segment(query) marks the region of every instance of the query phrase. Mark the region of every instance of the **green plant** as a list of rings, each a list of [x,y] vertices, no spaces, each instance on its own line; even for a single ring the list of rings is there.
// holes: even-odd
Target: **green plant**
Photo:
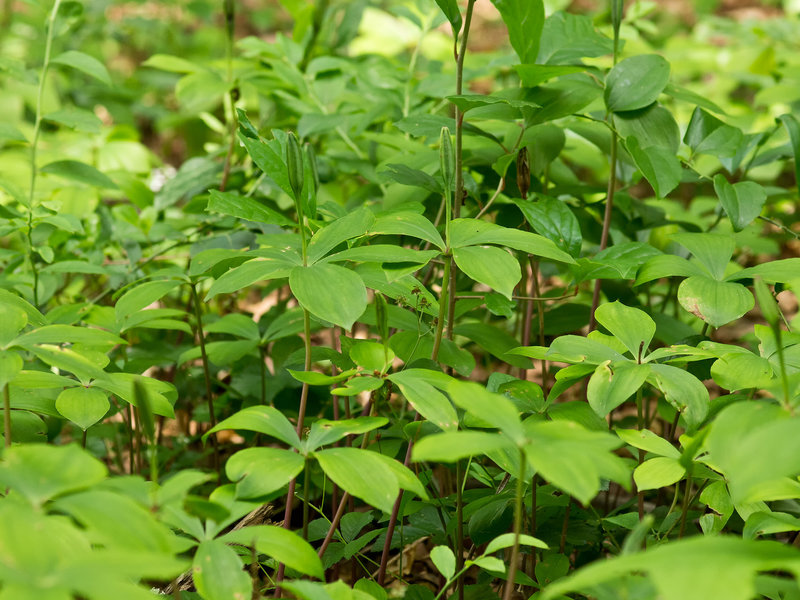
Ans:
[[[2,45],[0,104],[9,115],[0,125],[0,259],[0,367],[4,439],[0,467],[0,597],[147,598],[157,591],[183,598],[416,599],[465,598],[797,598],[800,469],[796,411],[800,397],[796,294],[800,276],[796,206],[800,173],[796,41],[800,23],[787,2],[780,17],[751,22],[726,19],[715,2],[696,6],[697,27],[682,28],[654,3],[611,1],[594,15],[565,11],[566,3],[535,0],[350,2],[300,0],[258,10],[233,1],[146,5],[158,18],[132,5],[31,1],[8,19]],[[510,46],[483,48],[498,30],[507,31]]]

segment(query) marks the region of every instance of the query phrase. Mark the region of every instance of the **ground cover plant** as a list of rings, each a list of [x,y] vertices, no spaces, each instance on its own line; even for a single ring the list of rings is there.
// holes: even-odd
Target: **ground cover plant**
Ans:
[[[0,456],[0,599],[174,598],[216,600],[281,597],[307,600],[555,598],[800,599],[800,420],[800,338],[797,313],[800,152],[797,3],[678,2],[668,11],[652,1],[580,3],[532,0],[296,0],[266,5],[232,0],[177,3],[5,0],[0,43],[0,375],[4,442]]]

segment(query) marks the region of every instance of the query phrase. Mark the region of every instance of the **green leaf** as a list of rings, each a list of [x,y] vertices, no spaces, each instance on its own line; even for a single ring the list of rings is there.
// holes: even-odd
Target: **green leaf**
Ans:
[[[4,487],[11,488],[24,497],[33,505],[38,506],[55,496],[89,487],[101,481],[106,477],[107,471],[102,463],[75,445],[55,446],[34,444],[14,446],[5,450],[3,460],[0,464],[0,481]]]
[[[695,263],[681,257],[669,254],[652,256],[647,262],[642,265],[638,272],[635,285],[639,285],[660,278],[676,276],[686,277],[695,275],[704,276],[708,273],[702,267]]]
[[[625,487],[629,485],[630,472],[625,462],[611,451],[621,445],[621,440],[604,432],[590,431],[571,421],[555,421],[534,423],[527,426],[527,433],[531,442],[525,446],[525,453],[532,467],[551,483],[574,497],[583,504],[587,504],[599,491],[601,486],[601,479],[610,479]]]
[[[246,600],[251,596],[252,586],[249,575],[244,571],[242,561],[234,550],[220,539],[203,541],[198,547],[194,557],[192,570],[194,582],[198,591],[205,600]]]
[[[680,132],[678,124],[670,111],[660,105],[655,104],[639,110],[613,114],[613,122],[621,138],[627,139],[632,137],[636,139],[640,148],[645,149],[655,146],[670,151],[673,155],[677,153],[680,143]]]
[[[755,266],[743,269],[726,277],[726,281],[731,281],[759,277],[763,279],[766,283],[785,283],[797,278],[800,267],[800,258],[790,258],[765,262]]]
[[[595,314],[597,321],[625,345],[635,361],[645,356],[656,330],[656,324],[649,315],[642,310],[626,306],[618,301],[606,303],[598,307]]]
[[[477,94],[463,94],[447,96],[446,99],[459,108],[464,113],[472,109],[484,107],[499,104],[503,104],[508,105],[514,108],[540,108],[539,104],[525,100],[521,100],[497,96]]]
[[[589,380],[587,391],[587,398],[590,405],[597,415],[605,418],[609,413],[628,399],[643,385],[650,373],[649,365],[640,365],[629,361],[612,364],[602,363],[596,368]]]
[[[792,114],[787,113],[779,117],[779,119],[786,128],[789,135],[795,166],[796,188],[800,191],[800,124]]]
[[[390,513],[399,492],[399,486],[397,478],[391,469],[380,459],[376,453],[356,448],[346,448],[331,448],[315,452],[315,456],[326,475],[337,485],[352,495],[381,510],[386,513]]]
[[[241,450],[232,455],[225,464],[225,469],[228,479],[236,483],[236,497],[244,499],[257,498],[279,490],[293,479],[303,470],[304,458],[295,452],[276,448],[263,448],[259,447]]]
[[[446,580],[450,580],[456,572],[456,560],[452,550],[448,546],[440,545],[431,549],[430,554],[430,558],[434,565],[445,578]]]
[[[306,448],[310,451],[315,450],[322,446],[331,444],[350,434],[362,434],[384,426],[388,423],[388,419],[384,417],[376,417],[365,416],[356,418],[333,421],[325,419],[319,419],[313,423],[305,443]]]
[[[708,391],[701,381],[688,372],[675,366],[663,364],[651,364],[652,378],[659,389],[664,393],[666,400],[682,413],[689,430],[693,430],[703,422],[708,412],[710,399]]]
[[[276,211],[255,199],[231,192],[221,192],[217,190],[209,190],[209,200],[206,210],[247,220],[260,223],[273,224],[283,226],[292,227],[296,224]]]
[[[257,138],[253,138],[243,134],[240,126],[239,137],[250,156],[259,168],[283,190],[288,196],[293,197],[293,192],[289,182],[284,159],[284,150],[281,143],[278,139],[271,140],[266,143]]]
[[[455,462],[464,458],[488,453],[492,451],[513,448],[512,442],[504,436],[494,433],[478,431],[449,431],[444,433],[427,436],[417,442],[414,446],[412,452],[412,459],[416,462],[424,461],[441,462]]]
[[[512,46],[522,63],[536,63],[539,50],[539,46],[545,19],[544,3],[540,0],[492,0],[507,27],[510,41]]]
[[[547,351],[545,356],[551,360],[562,360],[573,363],[586,362],[592,364],[599,364],[606,361],[621,362],[626,360],[621,354],[607,345],[593,339],[572,335],[564,335],[556,338]]]
[[[754,355],[748,352],[733,352],[724,355],[712,364],[710,371],[713,380],[721,387],[733,392],[745,389],[758,389],[768,386],[772,380],[773,370],[768,360],[759,356]]]
[[[414,409],[424,418],[445,431],[457,429],[458,419],[456,412],[448,398],[429,383],[415,374],[414,370],[407,370],[389,375],[388,379],[395,383]]]
[[[641,148],[636,137],[628,137],[626,141],[626,146],[637,167],[651,185],[658,198],[664,198],[680,183],[682,172],[681,164],[673,151],[659,146],[653,146]]]
[[[278,439],[295,448],[300,449],[300,441],[295,429],[285,416],[276,408],[268,406],[250,406],[223,420],[203,435],[204,442],[210,434],[229,429],[239,429],[259,432]]]
[[[394,351],[380,343],[365,340],[354,343],[349,352],[350,359],[358,366],[367,371],[376,371],[380,373],[385,373],[391,365],[395,357]]]
[[[487,246],[469,246],[454,249],[453,257],[460,270],[473,280],[486,285],[502,294],[510,300],[512,296],[514,289],[521,278],[521,273],[518,261],[506,251],[495,247]]]
[[[297,534],[281,527],[269,525],[258,525],[245,527],[234,530],[221,536],[220,540],[226,543],[237,544],[248,547],[254,546],[258,552],[274,558],[288,567],[307,575],[320,579],[324,579],[324,572],[322,563],[313,548]]]
[[[586,67],[581,66],[567,65],[560,66],[556,65],[528,64],[522,64],[518,65],[513,65],[524,87],[535,87],[551,79],[557,78],[561,76],[585,71]]]
[[[170,418],[175,418],[174,409],[168,398],[176,399],[178,394],[171,384],[149,377],[145,377],[132,373],[120,373],[102,373],[102,376],[93,382],[93,386],[103,389],[121,398],[134,406],[138,406],[134,386],[136,382],[141,383],[146,391],[148,400],[153,413]]]
[[[145,308],[160,299],[183,283],[177,280],[163,280],[161,281],[150,281],[139,284],[125,292],[117,301],[115,307],[115,317],[118,323],[130,315]]]
[[[640,430],[624,429],[616,429],[615,432],[620,438],[628,444],[637,448],[663,456],[677,459],[681,456],[679,451],[670,443],[665,439],[658,436],[650,430],[644,429]]]
[[[697,154],[710,154],[720,157],[730,157],[735,155],[744,139],[742,131],[735,127],[728,125],[698,107],[694,111],[688,127],[684,136],[684,142]]]
[[[14,339],[12,343],[22,347],[30,347],[36,344],[60,344],[67,343],[95,347],[109,348],[118,344],[122,345],[126,344],[125,340],[105,330],[93,328],[57,324],[44,326],[27,332]]]
[[[693,276],[683,280],[678,289],[678,300],[683,308],[714,327],[720,327],[741,317],[754,307],[755,302],[751,293],[742,284],[719,281],[702,276]]]
[[[385,180],[395,182],[403,185],[414,186],[421,188],[435,194],[443,194],[442,184],[436,178],[421,170],[412,168],[403,164],[387,164],[384,169],[379,173]]]
[[[95,388],[80,387],[69,388],[61,392],[56,400],[55,406],[59,413],[85,431],[104,417],[108,410],[110,405],[106,394]]]
[[[306,267],[296,267],[290,272],[289,281],[292,292],[301,306],[316,317],[350,330],[355,322],[363,313],[367,305],[367,294],[363,281],[358,274],[343,267],[331,264],[316,264]],[[335,294],[330,293],[335,290]]]
[[[715,418],[706,442],[706,447],[710,454],[710,464],[725,474],[733,502],[738,504],[773,499],[760,495],[774,482],[784,477],[793,477],[800,473],[800,438],[797,434],[798,419],[789,417],[780,407],[762,402],[739,402],[724,408]]]
[[[308,245],[308,260],[309,264],[315,263],[344,241],[365,235],[375,221],[374,217],[369,209],[363,207],[358,210],[354,211],[327,224],[312,237]]]
[[[735,231],[740,231],[754,221],[760,214],[766,202],[767,194],[762,186],[752,181],[745,181],[732,184],[721,174],[717,174],[714,178],[714,188],[722,206],[728,216]]]
[[[505,533],[493,539],[487,546],[483,554],[492,554],[498,551],[513,546],[515,539],[515,534],[511,533]],[[543,541],[529,535],[521,534],[519,537],[519,541],[520,545],[530,546],[535,548],[548,549],[548,545]]]
[[[735,247],[735,242],[732,236],[721,234],[699,233],[678,233],[671,236],[672,240],[687,248],[708,271],[715,280],[722,280]]]
[[[93,113],[89,111],[80,109],[74,107],[66,108],[44,115],[43,119],[55,123],[65,126],[80,132],[96,134],[101,132],[102,121]]]
[[[28,315],[23,308],[9,303],[3,302],[3,308],[4,312],[3,317],[0,321],[0,346],[6,347],[17,338],[18,334],[28,324]]]
[[[651,54],[634,55],[625,59],[616,64],[607,75],[604,97],[607,108],[611,112],[629,111],[643,108],[655,102],[666,86],[669,80],[670,70],[669,62],[659,55]]]
[[[536,201],[514,200],[530,225],[537,233],[554,242],[559,248],[576,258],[580,253],[582,242],[582,236],[579,223],[573,212],[565,202],[543,195],[538,195]]]
[[[691,538],[662,544],[645,552],[625,555],[591,564],[580,569],[573,574],[548,586],[542,594],[542,600],[552,600],[572,591],[592,589],[606,582],[617,580],[631,573],[645,573],[655,586],[658,597],[664,600],[708,600],[713,597],[728,600],[749,600],[757,596],[755,584],[756,572],[761,571],[785,570],[796,574],[800,569],[800,559],[795,550],[781,543],[745,540],[732,536],[696,536]]]
[[[94,167],[85,163],[73,160],[59,160],[48,164],[42,167],[39,172],[55,175],[60,177],[103,189],[117,189],[118,186],[107,176]]]
[[[70,67],[80,71],[110,86],[112,83],[110,76],[105,66],[99,61],[93,57],[82,52],[73,50],[69,50],[51,59],[52,63],[58,64]]]
[[[484,244],[491,244],[505,246],[545,258],[574,265],[574,259],[566,253],[558,249],[553,242],[539,235],[521,230],[503,227],[489,222],[472,219],[456,219],[451,222],[450,239],[451,248],[459,248]]]
[[[430,221],[422,215],[411,212],[396,212],[378,216],[369,228],[369,235],[401,235],[412,236],[429,242],[444,252],[445,245],[439,233]]]
[[[544,123],[578,113],[597,99],[602,93],[602,89],[595,80],[581,75],[576,75],[536,88],[531,98],[543,107],[539,109],[534,109],[528,119],[531,125]]]
[[[425,265],[433,258],[440,254],[438,250],[423,251],[387,244],[375,244],[350,248],[322,258],[319,262],[338,262],[343,261],[389,263],[413,263],[417,265]]]
[[[673,485],[682,479],[687,472],[677,459],[669,457],[657,457],[648,460],[639,465],[634,471],[634,480],[638,491],[642,491],[661,488]]]
[[[17,352],[13,351],[0,350],[0,390],[15,379],[21,370],[23,365],[22,357]]]
[[[613,41],[596,30],[591,17],[586,15],[569,13],[562,11],[556,11],[546,19],[543,28],[537,60],[531,62],[550,65],[573,65],[579,63],[582,58],[591,58],[611,54],[613,50]]]
[[[206,302],[218,294],[237,292],[259,281],[288,277],[291,272],[297,265],[296,255],[292,251],[287,251],[284,256],[278,256],[260,257],[246,262],[227,271],[214,281],[205,297]]]
[[[183,58],[177,56],[162,54],[154,54],[141,64],[144,66],[176,73],[190,73],[202,70],[200,66]]]
[[[456,405],[465,410],[473,416],[497,428],[516,443],[520,444],[524,442],[525,436],[520,419],[518,410],[510,399],[503,395],[490,392],[482,385],[472,382],[454,381],[448,386],[447,391]]]
[[[458,0],[436,0],[437,4],[444,14],[451,26],[454,37],[457,37],[462,27],[462,19],[457,1]]]

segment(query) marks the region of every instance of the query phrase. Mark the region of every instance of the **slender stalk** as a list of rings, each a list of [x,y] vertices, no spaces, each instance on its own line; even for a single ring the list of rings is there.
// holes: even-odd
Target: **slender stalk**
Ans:
[[[29,248],[29,256],[33,277],[33,303],[35,307],[39,308],[38,285],[38,276],[32,238],[33,220],[33,214],[35,207],[35,188],[38,172],[36,163],[39,138],[41,133],[42,111],[46,78],[50,65],[50,59],[54,34],[55,22],[61,2],[61,0],[55,0],[54,4],[47,21],[47,33],[44,60],[38,86],[33,139],[31,145],[30,158],[31,174],[29,188],[28,213],[26,235]]]
[[[87,431],[85,428],[82,432],[82,440],[81,445],[84,450],[86,448],[87,436]]]
[[[463,504],[462,467],[460,460],[456,462],[456,502],[456,550],[455,554],[456,560],[456,571],[462,571],[464,564],[464,544],[463,521]],[[463,577],[458,577],[456,582],[458,599],[463,600],[464,596],[464,581]]]
[[[520,537],[522,525],[523,502],[524,492],[524,476],[526,464],[526,459],[524,450],[520,447],[520,472],[518,476],[516,490],[513,528],[514,538],[508,572],[508,577],[503,597],[503,600],[510,600],[512,595],[519,558]]]
[[[566,544],[566,540],[570,516],[572,503],[573,502],[572,497],[569,497],[567,506],[565,511],[559,545],[559,553],[563,554],[565,549]]]
[[[690,503],[690,495],[692,479],[691,470],[687,475],[681,513],[679,536],[679,540],[684,536],[687,516]]]
[[[206,397],[209,414],[209,421],[211,428],[216,427],[216,418],[215,414],[208,357],[206,352],[205,337],[202,324],[201,302],[197,293],[197,285],[194,281],[190,286],[194,308],[196,324],[196,334],[201,351],[201,355],[206,391]],[[219,449],[216,435],[211,436],[213,455],[213,460],[214,468],[217,474],[218,481],[221,481],[221,469],[219,457]]]
[[[637,419],[637,427],[639,431],[644,430],[643,402],[641,386],[636,393]],[[644,517],[644,494],[637,489],[637,503],[639,520],[642,521]],[[645,453],[644,450],[640,449],[638,451],[638,463],[640,466],[643,462]],[[636,486],[635,481],[633,486]]]
[[[611,138],[610,171],[609,177],[600,245],[600,251],[605,250],[608,244],[608,240],[616,185],[616,168],[617,158],[618,136],[616,131],[612,131]],[[596,325],[595,316],[595,312],[599,304],[600,288],[600,279],[596,279],[593,291],[592,303],[590,315],[589,331],[593,331]]]
[[[452,266],[452,255],[448,253],[445,259],[444,272],[442,278],[442,287],[439,302],[439,312],[431,360],[435,361],[438,359],[438,355],[443,334],[444,323],[446,318],[445,312],[449,304],[449,299],[451,295],[449,288],[451,279],[450,277]]]
[[[234,0],[224,0],[224,10],[226,26],[226,82],[228,86],[228,93],[226,99],[229,128],[229,143],[225,158],[220,188],[220,192],[226,189],[232,162],[232,157],[234,152],[238,125],[238,121],[235,108],[235,104],[238,98],[238,91],[233,86],[233,51],[235,32],[235,7]]]
[[[308,458],[306,458],[304,466],[303,495],[303,516],[302,535],[303,539],[308,539],[309,509],[309,500],[308,498],[310,486],[310,471]]]
[[[3,387],[3,397],[4,419],[4,444],[6,448],[10,447],[12,442],[12,432],[10,410],[10,396],[9,385],[7,382]]]
[[[391,546],[391,542],[398,519],[400,507],[402,501],[404,490],[401,489],[395,502],[388,525],[380,562],[380,566],[377,577],[378,584],[382,586],[384,585],[390,550]],[[409,441],[403,465],[408,467],[415,440],[413,439]],[[415,422],[419,421],[421,417],[418,412],[414,419]]]

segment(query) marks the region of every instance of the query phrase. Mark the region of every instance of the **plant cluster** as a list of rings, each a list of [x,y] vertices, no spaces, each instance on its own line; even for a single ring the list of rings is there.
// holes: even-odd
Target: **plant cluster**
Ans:
[[[701,600],[797,599],[800,573],[800,336],[797,317],[800,148],[799,20],[787,9],[778,18],[739,22],[710,15],[714,2],[698,3],[699,25],[688,31],[667,20],[654,2],[612,0],[595,16],[566,11],[566,2],[536,0],[292,0],[258,11],[234,0],[173,5],[30,0],[7,8],[0,39],[0,163],[0,375],[4,444],[0,456],[0,599],[293,598],[304,600],[564,598]],[[289,16],[293,33],[266,40],[259,30]],[[511,48],[473,50],[496,31],[507,32]]]

